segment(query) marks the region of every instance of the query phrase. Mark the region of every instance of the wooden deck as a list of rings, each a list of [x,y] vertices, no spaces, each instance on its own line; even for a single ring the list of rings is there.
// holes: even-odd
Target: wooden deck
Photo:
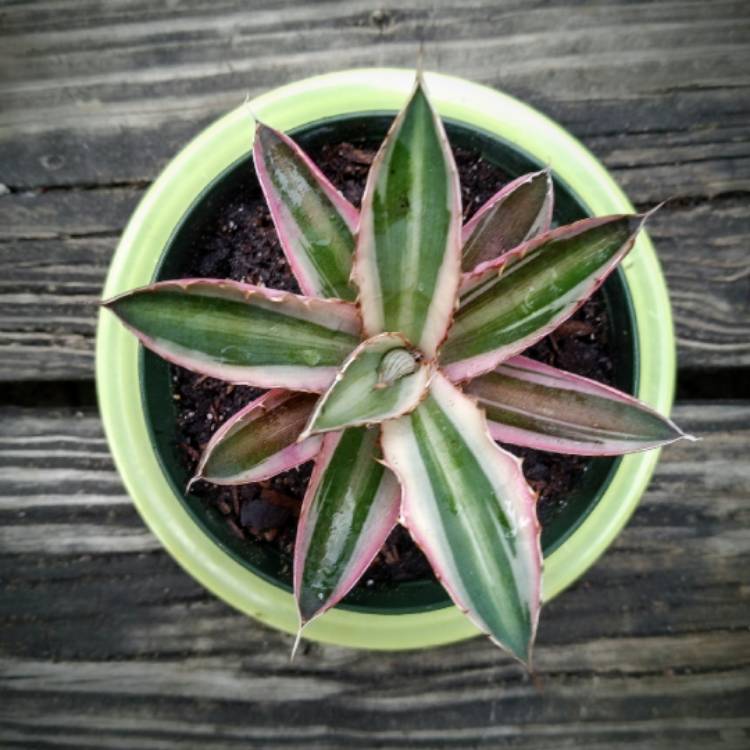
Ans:
[[[747,2],[487,2],[303,2],[299,0],[177,0],[173,2],[69,0],[1,1],[0,6],[0,597],[0,748],[26,748],[315,748],[436,747],[745,749],[750,746],[750,147],[750,7]],[[92,380],[95,304],[117,239],[139,197],[177,149],[211,120],[251,95],[314,73],[364,65],[413,65],[419,40],[425,40],[425,67],[477,80],[517,95],[561,122],[601,158],[640,209],[671,198],[650,227],[670,285],[679,342],[678,422],[704,441],[668,448],[638,512],[610,550],[582,580],[547,606],[542,618],[534,679],[482,639],[423,652],[387,655],[309,644],[290,665],[290,638],[246,619],[215,599],[179,569],[139,520],[113,469],[97,416]]]

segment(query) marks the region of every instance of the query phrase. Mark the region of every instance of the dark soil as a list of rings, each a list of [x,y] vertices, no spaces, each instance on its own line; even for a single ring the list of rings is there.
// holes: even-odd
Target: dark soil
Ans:
[[[273,225],[252,172],[233,200],[223,206],[213,222],[208,224],[191,257],[187,257],[182,276],[225,278],[299,292],[277,241]],[[192,492],[219,509],[233,533],[241,539],[259,539],[274,545],[291,560],[299,508],[312,470],[310,463],[265,482],[229,488],[199,482]],[[234,386],[172,366],[173,394],[177,409],[177,434],[187,471],[193,473],[202,449],[218,426],[263,391],[251,387]],[[595,296],[571,319],[525,353],[531,357],[609,384],[612,368],[607,338],[608,324],[602,298]],[[542,524],[576,487],[588,462],[587,458],[548,453],[511,446],[504,446],[524,459],[523,469],[528,481],[539,494],[538,512]],[[375,152],[363,144],[342,143],[311,151],[311,156],[351,202],[359,206],[366,176]],[[401,526],[396,528],[363,579],[368,585],[433,577],[428,563]],[[472,153],[458,149],[455,154],[460,173],[465,220],[510,178],[499,169]]]

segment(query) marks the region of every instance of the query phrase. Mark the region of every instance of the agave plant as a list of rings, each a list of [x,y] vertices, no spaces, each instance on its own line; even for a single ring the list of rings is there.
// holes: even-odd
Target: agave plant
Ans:
[[[404,524],[456,605],[498,645],[528,664],[540,611],[542,558],[534,492],[524,479],[520,460],[500,447],[495,440],[550,451],[604,456],[644,450],[686,437],[671,421],[629,396],[595,382],[528,359],[520,354],[569,317],[599,286],[631,248],[645,216],[619,215],[588,219],[550,230],[554,193],[549,170],[521,176],[502,188],[463,226],[458,172],[443,128],[419,75],[412,94],[392,125],[371,166],[360,211],[347,202],[302,150],[286,135],[257,121],[253,151],[256,171],[285,255],[303,293],[299,295],[226,280],[196,279],[160,282],[105,302],[145,346],[171,362],[209,376],[270,390],[229,419],[208,442],[194,478],[227,485],[261,481],[313,459],[316,463],[302,505],[295,546],[293,584],[301,628],[343,599],[371,563],[396,523]]]

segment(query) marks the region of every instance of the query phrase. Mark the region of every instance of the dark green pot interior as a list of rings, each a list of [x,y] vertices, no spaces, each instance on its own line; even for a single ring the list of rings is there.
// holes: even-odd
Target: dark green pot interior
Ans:
[[[154,446],[166,478],[197,524],[234,559],[260,576],[291,592],[290,561],[268,543],[238,540],[230,531],[223,517],[198,498],[183,492],[189,477],[181,463],[177,448],[175,411],[172,399],[168,364],[149,352],[144,350],[141,361],[143,403]],[[186,255],[192,252],[226,200],[255,177],[249,151],[247,156],[230,167],[205,189],[175,229],[156,268],[154,281],[180,277]],[[570,537],[599,501],[621,459],[598,458],[591,460],[578,485],[552,517],[545,519],[542,537],[543,552],[548,555]],[[635,319],[627,287],[620,269],[606,281],[603,290],[610,324],[616,386],[630,393],[636,393],[638,381],[638,356],[635,333]],[[434,581],[415,581],[376,589],[357,585],[340,606],[372,613],[406,613],[447,606],[450,602],[442,587]],[[291,132],[305,150],[347,140],[378,146],[395,115],[384,113],[347,116],[319,122]],[[452,145],[480,153],[485,160],[500,167],[512,177],[540,169],[543,165],[495,135],[448,120],[446,126]],[[555,180],[555,222],[565,224],[589,216],[586,204],[563,183]]]

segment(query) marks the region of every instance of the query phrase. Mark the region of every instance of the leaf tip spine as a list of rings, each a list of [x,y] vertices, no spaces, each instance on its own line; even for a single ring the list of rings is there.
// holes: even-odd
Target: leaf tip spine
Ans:
[[[307,623],[304,621],[300,620],[300,622],[295,639],[290,655],[290,663],[294,661],[296,655],[302,638],[303,629]]]
[[[250,105],[249,107],[249,102],[246,102],[246,108],[255,125],[256,131],[265,127],[268,127],[261,117],[258,114]]]
[[[425,51],[424,40],[420,39],[417,51],[415,78],[416,87],[423,86],[424,82],[424,63]]]
[[[308,424],[301,433],[300,433],[295,442],[296,444],[300,444],[313,435],[313,424]]]

